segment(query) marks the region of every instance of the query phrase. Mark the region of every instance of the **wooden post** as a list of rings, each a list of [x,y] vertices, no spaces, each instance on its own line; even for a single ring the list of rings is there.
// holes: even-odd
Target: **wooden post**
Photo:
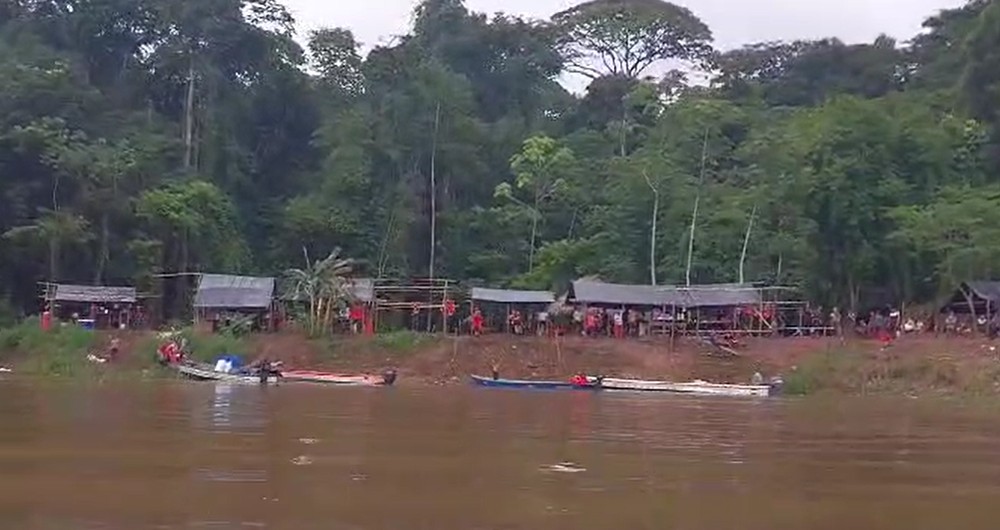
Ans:
[[[670,349],[671,353],[674,349],[675,341],[675,332],[677,323],[676,320],[677,316],[676,311],[676,304],[671,304],[670,334]]]
[[[763,336],[764,318],[764,309],[765,305],[764,298],[764,293],[763,288],[760,292],[760,300],[758,316],[757,320],[758,328],[758,334]],[[775,312],[778,310],[775,308]]]

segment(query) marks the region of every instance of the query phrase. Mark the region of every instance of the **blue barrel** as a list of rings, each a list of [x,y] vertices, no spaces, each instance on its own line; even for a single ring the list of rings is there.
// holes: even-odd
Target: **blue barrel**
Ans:
[[[79,324],[81,328],[87,330],[91,330],[91,331],[95,329],[95,319],[80,319]]]

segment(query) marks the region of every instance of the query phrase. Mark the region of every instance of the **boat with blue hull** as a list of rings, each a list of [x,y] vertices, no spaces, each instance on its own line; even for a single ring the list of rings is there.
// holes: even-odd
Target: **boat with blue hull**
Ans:
[[[601,388],[599,382],[595,379],[588,378],[588,384],[577,384],[572,382],[564,381],[524,380],[493,378],[472,375],[471,377],[475,385],[487,387],[514,388],[549,390],[593,390]]]

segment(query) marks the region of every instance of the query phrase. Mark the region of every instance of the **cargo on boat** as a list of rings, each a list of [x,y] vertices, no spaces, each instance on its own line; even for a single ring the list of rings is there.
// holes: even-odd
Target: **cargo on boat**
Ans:
[[[281,377],[279,373],[269,373],[263,380],[259,373],[253,373],[244,371],[228,372],[216,370],[215,366],[204,363],[186,362],[176,363],[171,365],[183,375],[192,379],[207,381],[216,381],[245,384],[273,384],[278,382]]]

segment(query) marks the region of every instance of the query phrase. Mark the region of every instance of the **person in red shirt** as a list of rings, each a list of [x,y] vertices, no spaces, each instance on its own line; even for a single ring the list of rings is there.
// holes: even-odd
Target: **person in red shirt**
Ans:
[[[482,332],[483,328],[484,320],[483,316],[477,307],[473,312],[471,319],[472,334],[475,336],[479,336]]]
[[[158,355],[158,360],[163,364],[174,364],[181,361],[181,350],[175,341],[171,340],[159,346],[157,351]]]
[[[589,310],[586,316],[586,334],[589,336],[597,336],[600,332],[600,315],[594,310]]]
[[[450,323],[451,318],[455,315],[456,310],[456,306],[453,300],[449,299],[445,299],[442,307],[442,311],[444,319],[444,332],[448,334],[452,327]]]
[[[349,319],[351,323],[352,332],[356,334],[360,333],[362,323],[364,319],[364,310],[363,306],[359,304],[351,305],[349,312]]]

